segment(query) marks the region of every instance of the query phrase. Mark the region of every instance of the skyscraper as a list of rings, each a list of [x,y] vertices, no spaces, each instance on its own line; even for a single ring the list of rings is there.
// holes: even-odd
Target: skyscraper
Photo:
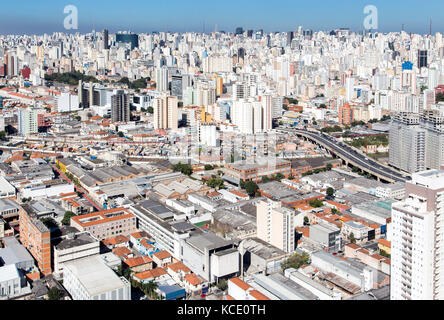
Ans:
[[[129,122],[130,120],[130,116],[129,95],[125,94],[123,90],[114,90],[114,93],[111,98],[111,118],[112,122]]]
[[[392,205],[391,240],[391,300],[436,300],[444,299],[444,280],[440,274],[444,266],[444,227],[444,170],[432,170],[418,173],[412,175],[412,180],[406,183],[406,199]]]
[[[104,29],[103,32],[103,48],[105,49],[109,49],[109,31],[106,29]]]
[[[428,51],[426,50],[418,50],[418,68],[421,69],[423,67],[427,67],[428,65]]]

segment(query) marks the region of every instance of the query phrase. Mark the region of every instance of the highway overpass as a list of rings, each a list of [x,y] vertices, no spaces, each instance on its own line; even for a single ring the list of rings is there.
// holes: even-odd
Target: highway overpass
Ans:
[[[372,175],[378,178],[378,180],[389,182],[404,182],[412,179],[408,176],[403,174],[392,168],[385,166],[378,162],[371,159],[360,153],[353,148],[336,140],[335,138],[317,131],[311,131],[299,129],[277,129],[278,132],[291,133],[305,138],[329,151],[332,154],[342,159],[347,165],[350,164],[360,169],[364,172]]]

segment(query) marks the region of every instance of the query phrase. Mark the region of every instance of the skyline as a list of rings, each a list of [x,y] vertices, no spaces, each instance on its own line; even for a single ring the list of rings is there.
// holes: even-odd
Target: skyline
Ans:
[[[59,1],[54,5],[54,1],[44,0],[37,2],[24,0],[22,9],[11,3],[3,3],[3,10],[9,14],[0,21],[0,34],[38,34],[58,32],[83,33],[106,28],[112,33],[123,30],[130,30],[137,33],[149,33],[154,31],[185,32],[212,32],[216,26],[219,31],[233,32],[236,27],[255,30],[262,29],[267,32],[296,30],[300,25],[307,29],[328,31],[336,28],[347,27],[356,32],[363,30],[364,6],[373,5],[378,8],[379,22],[378,32],[396,32],[401,30],[403,23],[405,32],[424,34],[429,33],[430,18],[433,22],[433,32],[444,32],[444,21],[438,16],[443,4],[438,0],[428,1],[426,6],[417,9],[414,0],[402,1],[395,0],[388,3],[380,0],[368,1],[360,1],[344,0],[332,7],[331,3],[323,6],[313,2],[278,0],[272,3],[260,0],[253,4],[228,0],[221,5],[200,0],[195,1],[191,4],[175,0],[165,3],[134,0],[129,3],[116,0],[90,2],[83,0]],[[79,30],[65,30],[62,23],[67,15],[62,12],[67,5],[74,5],[78,8]],[[129,12],[124,16],[120,15],[124,11]],[[289,10],[282,11],[282,7]],[[328,1],[319,1],[326,4]]]

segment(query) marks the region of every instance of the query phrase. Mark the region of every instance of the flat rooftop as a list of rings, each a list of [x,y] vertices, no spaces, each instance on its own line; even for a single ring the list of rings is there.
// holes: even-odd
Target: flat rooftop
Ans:
[[[126,283],[122,281],[112,269],[105,265],[105,264],[101,257],[97,256],[92,256],[72,261],[66,262],[64,266],[65,269],[69,269],[78,279],[89,294],[90,296],[94,296],[114,290],[125,287]]]

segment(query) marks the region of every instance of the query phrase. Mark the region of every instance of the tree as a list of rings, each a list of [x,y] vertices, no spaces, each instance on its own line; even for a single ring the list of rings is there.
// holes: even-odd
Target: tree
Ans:
[[[157,284],[153,281],[151,281],[149,282],[141,285],[141,290],[148,296],[153,297],[157,288]]]
[[[279,181],[280,182],[283,178],[284,180],[284,175],[281,173],[277,173],[275,176],[275,180]]]
[[[304,265],[308,264],[310,258],[308,254],[304,252],[305,253],[296,253],[281,263],[281,267],[284,272],[287,268],[291,268],[298,269]]]
[[[91,112],[88,112],[87,115],[88,118],[91,118],[93,116]]]
[[[332,164],[327,164],[326,168],[328,171],[332,170],[333,167]]]
[[[179,163],[172,166],[173,171],[178,172],[180,172],[186,175],[190,176],[193,172],[192,167],[188,164],[182,164],[180,161]]]
[[[0,139],[1,141],[5,141],[6,139],[6,132],[4,131],[0,131]]]
[[[51,287],[53,288],[50,288],[47,295],[48,295],[48,300],[60,300],[62,297],[62,291],[60,290],[56,287]]]
[[[356,240],[354,234],[355,233],[351,233],[349,237],[351,243],[354,243],[352,244],[356,243]]]
[[[116,133],[118,134],[117,135],[120,137],[124,137],[124,133],[120,131]]]
[[[225,189],[224,180],[215,176],[213,176],[208,182],[208,186],[212,188]]]
[[[154,112],[154,111],[153,107],[149,106],[147,109],[148,113],[153,114]]]
[[[206,171],[211,170],[213,170],[215,168],[211,165],[206,164],[204,168]]]
[[[71,218],[76,216],[76,214],[70,211],[66,211],[63,218],[61,222],[62,222],[63,225],[65,225],[69,226],[70,224],[70,222]]]
[[[309,223],[309,219],[306,215],[304,218],[304,225],[308,225]]]
[[[323,202],[317,199],[314,199],[310,201],[309,204],[311,207],[315,208],[319,208],[323,206],[324,205]]]
[[[327,190],[327,194],[330,198],[331,197],[334,195],[335,191],[332,187],[329,187]]]
[[[222,281],[221,279],[217,285],[218,288],[222,291],[223,291],[227,290],[228,286],[227,281],[224,279],[222,279]]]
[[[247,193],[250,197],[254,197],[259,189],[258,185],[252,181],[247,181],[245,184],[245,189]]]
[[[267,176],[263,176],[262,178],[262,182],[265,183],[269,182],[270,180],[271,179]]]

